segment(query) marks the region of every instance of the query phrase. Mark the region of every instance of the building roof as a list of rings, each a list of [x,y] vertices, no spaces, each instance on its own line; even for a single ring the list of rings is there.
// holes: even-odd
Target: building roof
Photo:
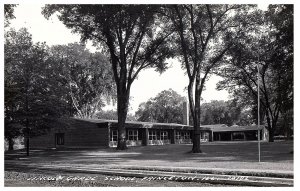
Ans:
[[[128,128],[149,128],[168,129],[175,129],[192,130],[193,128],[193,126],[183,125],[185,124],[167,123],[160,123],[148,122],[130,121],[126,121],[125,127]],[[118,121],[116,120],[98,119],[76,119],[79,120],[100,124],[103,123],[109,123],[112,127],[116,127]]]
[[[229,127],[225,124],[213,124],[211,125],[200,125],[201,127],[208,128],[225,128]]]
[[[167,123],[160,123],[148,122],[130,121],[126,121],[125,127],[128,128],[147,128],[166,129],[193,130],[193,126],[183,125],[185,124]],[[230,126],[230,127],[225,124],[215,124],[211,125],[201,125],[201,130],[217,132],[226,132],[239,131],[243,131],[254,130],[263,129],[264,125],[260,125],[259,129],[257,125],[246,126]],[[77,120],[85,121],[93,123],[101,124],[102,123],[106,123],[110,124],[111,127],[117,127],[117,120],[97,119],[84,119],[74,118]]]
[[[210,130],[214,132],[224,132],[241,131],[245,131],[256,130],[263,129],[264,127],[264,125],[260,125],[259,128],[257,125],[245,126],[229,126],[231,127],[226,126],[222,126],[222,127],[215,125],[203,125],[202,127],[205,129]]]

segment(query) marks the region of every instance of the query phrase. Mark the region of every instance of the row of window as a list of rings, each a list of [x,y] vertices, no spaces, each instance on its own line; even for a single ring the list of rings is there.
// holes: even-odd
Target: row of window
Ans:
[[[128,130],[127,133],[127,140],[137,141],[138,139],[138,131],[136,130]],[[111,140],[109,141],[117,141],[118,139],[118,131],[116,130],[112,130]]]
[[[168,132],[166,131],[153,130],[149,130],[149,140],[167,140],[168,138]]]
[[[182,132],[176,131],[175,139],[190,139],[190,132]]]
[[[148,140],[168,140],[169,138],[168,132],[167,131],[159,130],[149,130]],[[138,130],[128,130],[127,133],[127,140],[137,141],[138,139]],[[175,139],[190,139],[190,132],[184,132],[176,131]],[[118,139],[118,131],[116,130],[112,130],[111,139],[110,141],[117,141]]]

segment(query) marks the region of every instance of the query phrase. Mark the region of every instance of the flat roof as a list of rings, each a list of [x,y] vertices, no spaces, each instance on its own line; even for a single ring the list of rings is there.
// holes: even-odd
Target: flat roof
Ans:
[[[214,132],[224,132],[228,131],[226,132],[241,131],[247,131],[260,130],[264,128],[264,125],[260,125],[259,128],[257,125],[245,126],[229,126],[231,127],[226,126],[222,127],[210,125],[204,125],[201,127],[205,127],[203,128],[208,129]]]
[[[186,125],[182,124],[170,123],[161,123],[149,122],[131,121],[126,121],[125,126],[127,128],[154,128],[167,129],[171,129],[173,128],[178,129],[189,130],[193,130],[193,126]],[[75,118],[73,119],[80,120],[95,123],[99,124],[104,123],[111,123],[109,124],[113,127],[116,127],[118,122],[117,120],[98,119],[85,119]]]
[[[125,126],[127,128],[149,128],[168,129],[172,129],[193,130],[193,126],[181,124],[171,123],[160,123],[150,122],[130,121],[126,121]],[[259,128],[257,125],[245,126],[230,126],[230,127],[225,124],[213,124],[211,125],[201,125],[201,130],[207,131],[220,132],[226,132],[231,131],[229,132],[238,131],[245,131],[262,129],[265,127],[261,124]],[[99,124],[104,123],[108,123],[113,127],[117,127],[118,120],[96,119],[87,119],[75,118],[73,119],[95,123]]]

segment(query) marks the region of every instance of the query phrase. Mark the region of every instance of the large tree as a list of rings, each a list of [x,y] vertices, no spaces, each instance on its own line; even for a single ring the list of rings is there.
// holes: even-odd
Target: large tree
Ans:
[[[193,147],[192,152],[197,153],[201,152],[200,145],[200,101],[202,92],[206,82],[213,69],[218,67],[223,56],[232,45],[234,40],[241,35],[245,25],[250,22],[250,19],[246,17],[248,13],[247,12],[250,7],[247,5],[175,5],[170,6],[168,18],[171,20],[174,32],[176,32],[174,37],[175,43],[180,60],[183,64],[189,79],[188,90],[188,95],[191,113],[193,120],[194,130]]]
[[[225,79],[219,83],[219,88],[226,88],[236,97],[242,100],[255,108],[257,107],[258,82],[257,75],[259,76],[260,85],[259,90],[261,93],[260,98],[261,108],[260,115],[265,118],[269,132],[269,141],[273,142],[274,131],[280,114],[289,113],[293,105],[293,5],[270,5],[269,11],[265,12],[265,16],[260,18],[255,25],[257,29],[248,34],[236,44],[232,48],[228,53],[227,58],[223,68],[218,73]],[[258,66],[260,70],[258,74]]]
[[[167,90],[165,90],[159,93],[156,97],[152,98],[151,98],[146,102],[140,104],[137,112],[136,113],[137,119],[140,121],[146,121],[165,123],[183,123],[183,103],[185,100],[185,98],[178,94],[178,93],[171,89]]]
[[[233,125],[234,124],[238,124],[240,120],[241,112],[242,110],[240,106],[238,105],[236,100],[223,101],[223,100],[217,101],[219,100],[213,100],[210,102],[201,104],[201,124],[205,125],[216,124],[225,124],[229,126]]]
[[[13,139],[21,135],[26,137],[27,154],[29,154],[29,137],[39,133],[44,130],[52,127],[60,123],[57,119],[64,115],[64,103],[60,98],[61,89],[57,85],[55,78],[52,77],[53,72],[50,66],[49,57],[46,44],[40,43],[33,43],[30,35],[26,29],[23,28],[18,31],[11,29],[5,33],[5,44],[4,48],[5,58],[5,63],[4,67],[5,77],[4,85],[5,89],[5,137],[9,142],[9,149],[13,149]]]
[[[168,58],[171,52],[167,45],[166,39],[171,35],[162,29],[167,22],[158,22],[157,13],[161,7],[157,5],[84,5],[47,5],[43,10],[43,14],[48,18],[56,12],[60,13],[58,17],[67,27],[73,29],[73,32],[79,33],[83,40],[92,40],[97,46],[101,46],[108,50],[111,64],[117,89],[118,132],[118,144],[117,149],[126,149],[126,132],[124,127],[127,114],[131,86],[133,82],[137,77],[141,70],[150,67],[154,67],[161,71],[166,69],[165,59]]]
[[[69,110],[70,116],[76,115],[74,116],[81,118],[93,118],[98,111],[105,105],[105,100],[109,101],[111,97],[113,100],[115,93],[115,87],[113,81],[113,75],[111,70],[107,66],[108,60],[99,52],[92,53],[83,45],[76,43],[72,44],[64,45],[57,45],[50,48],[50,56],[53,63],[53,67],[57,68],[56,78],[60,86],[65,86],[65,100],[69,105]]]

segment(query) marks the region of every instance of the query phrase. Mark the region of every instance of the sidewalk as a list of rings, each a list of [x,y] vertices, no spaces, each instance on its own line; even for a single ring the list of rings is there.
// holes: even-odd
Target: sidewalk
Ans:
[[[102,174],[100,175],[141,178],[148,180],[158,180],[181,181],[196,182],[216,184],[225,184],[245,186],[293,186],[293,172],[288,172],[270,171],[266,172],[258,171],[240,170],[236,171],[228,169],[193,169],[185,167],[183,168],[148,167],[128,166],[123,166],[107,168],[99,167],[92,165],[77,166],[63,165],[18,165],[6,164],[6,170],[22,169],[22,170],[26,171],[30,169],[40,170],[48,172],[67,173]]]

